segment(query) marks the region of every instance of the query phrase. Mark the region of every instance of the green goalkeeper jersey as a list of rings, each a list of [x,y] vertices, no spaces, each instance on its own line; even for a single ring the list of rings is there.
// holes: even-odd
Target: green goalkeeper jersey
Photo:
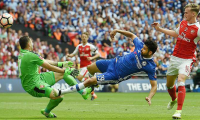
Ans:
[[[19,75],[20,79],[21,79],[21,83],[25,91],[27,91],[27,92],[33,89],[38,81],[40,80],[40,75],[38,71],[38,67],[42,65],[44,61],[43,62],[43,58],[36,54],[27,50],[25,50],[21,49],[18,58]]]

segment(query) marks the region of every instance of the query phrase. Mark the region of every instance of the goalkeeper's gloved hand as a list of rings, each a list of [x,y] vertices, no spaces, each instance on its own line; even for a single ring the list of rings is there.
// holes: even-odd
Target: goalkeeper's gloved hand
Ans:
[[[79,70],[78,70],[74,68],[66,68],[65,70],[65,74],[67,74],[73,76],[75,79],[79,74]]]
[[[66,68],[71,67],[73,66],[73,62],[69,61],[64,61],[66,62],[58,62],[58,67],[62,67]]]

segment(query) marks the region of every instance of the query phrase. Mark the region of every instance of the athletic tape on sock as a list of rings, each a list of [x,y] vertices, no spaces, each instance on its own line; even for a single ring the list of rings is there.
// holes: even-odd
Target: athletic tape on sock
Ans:
[[[174,84],[172,87],[168,87],[166,88],[170,89],[174,88]]]
[[[177,82],[177,86],[185,86],[185,82]]]

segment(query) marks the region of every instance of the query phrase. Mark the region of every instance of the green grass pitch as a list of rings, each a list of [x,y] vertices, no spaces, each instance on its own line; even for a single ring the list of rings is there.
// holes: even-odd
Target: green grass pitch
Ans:
[[[57,107],[53,111],[57,116],[56,120],[172,120],[171,116],[172,116],[176,109],[176,106],[171,110],[167,110],[166,107],[170,99],[168,93],[157,93],[152,100],[152,104],[150,107],[144,99],[149,93],[97,93],[98,97],[95,101],[83,100],[79,94],[75,93],[66,94],[62,103]],[[27,94],[23,93],[0,93],[0,119],[5,120],[29,120],[27,119],[34,120],[47,120],[40,112],[41,109],[45,108],[49,100],[46,98],[35,98]],[[182,120],[200,120],[200,93],[187,93],[183,109],[182,116]]]

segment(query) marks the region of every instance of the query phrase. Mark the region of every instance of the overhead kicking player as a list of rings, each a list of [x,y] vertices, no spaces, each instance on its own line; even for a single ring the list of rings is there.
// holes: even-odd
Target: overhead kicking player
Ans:
[[[33,48],[33,44],[31,39],[28,36],[24,36],[20,38],[19,42],[21,49],[18,58],[19,76],[21,80],[22,86],[26,92],[35,97],[46,97],[50,98],[50,100],[46,108],[41,110],[41,113],[47,117],[48,118],[54,118],[57,116],[50,111],[55,108],[63,99],[62,96],[58,96],[58,90],[50,87],[53,85],[57,82],[62,79],[64,79],[67,84],[71,86],[77,84],[76,80],[72,77],[72,76],[76,77],[79,73],[79,71],[73,68],[69,68],[74,65],[73,64],[72,62],[55,62],[50,60],[46,60],[41,57],[35,53],[32,52]],[[92,89],[90,88],[85,88],[87,89],[77,91],[82,95],[83,99],[87,99]],[[41,66],[51,71],[52,72],[47,72],[39,74],[38,71],[38,66]],[[59,68],[59,67],[63,67],[64,68]]]
[[[151,100],[152,98],[155,94],[157,90],[156,71],[156,65],[153,60],[152,55],[156,52],[157,48],[157,43],[154,41],[148,40],[143,43],[136,35],[130,32],[122,30],[115,30],[111,32],[111,38],[115,38],[114,37],[117,32],[122,34],[132,39],[135,46],[135,50],[129,54],[126,55],[121,57],[117,57],[113,59],[107,60],[99,60],[96,62],[88,66],[88,71],[93,75],[98,72],[103,73],[88,79],[82,83],[73,86],[67,89],[59,91],[60,95],[79,90],[89,86],[95,85],[98,83],[100,84],[110,80],[112,84],[114,80],[114,82],[117,83],[129,79],[132,75],[134,73],[138,72],[143,71],[147,73],[150,80],[151,88],[149,95],[144,99],[149,103],[147,104],[151,105]]]
[[[177,38],[177,42],[172,56],[171,55],[170,63],[169,67],[167,71],[167,83],[166,83],[168,90],[168,92],[172,100],[173,101],[170,101],[167,107],[168,110],[172,109],[175,104],[178,103],[176,111],[172,117],[175,119],[180,119],[181,117],[182,108],[184,101],[186,92],[185,87],[185,81],[188,77],[190,75],[191,67],[193,63],[193,59],[195,52],[197,43],[200,39],[200,26],[196,19],[199,13],[199,5],[194,3],[190,3],[185,6],[184,17],[184,19],[180,24],[178,28],[174,31],[175,30],[168,30],[160,27],[159,23],[155,23],[151,24],[155,27],[156,30]],[[178,91],[178,96],[176,96],[176,88],[175,83],[177,76],[178,78],[178,83],[177,81]]]
[[[80,58],[80,73],[77,77],[78,80],[82,82],[88,78],[89,78],[89,73],[87,69],[87,66],[91,64],[92,63],[91,60],[93,60],[99,57],[99,55],[96,47],[93,45],[89,43],[88,44],[89,34],[88,32],[84,32],[83,34],[82,32],[81,40],[82,38],[82,43],[78,45],[72,54],[68,55],[68,57],[72,57],[78,54],[79,52]],[[95,91],[91,92],[92,98],[91,96],[91,100],[93,100],[97,98],[97,95],[93,92]],[[93,57],[92,54],[95,54]]]

